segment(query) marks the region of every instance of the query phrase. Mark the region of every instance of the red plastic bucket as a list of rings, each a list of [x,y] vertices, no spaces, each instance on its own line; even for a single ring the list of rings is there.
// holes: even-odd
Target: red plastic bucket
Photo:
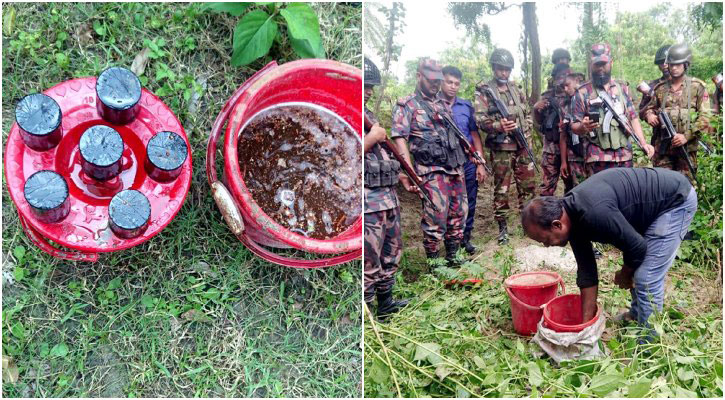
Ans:
[[[582,322],[582,317],[581,298],[580,294],[567,294],[555,298],[547,303],[543,308],[544,326],[557,332],[578,332],[592,325],[597,321],[601,314],[601,307],[597,306],[597,311],[594,317],[590,320],[586,322]]]
[[[522,335],[532,335],[536,333],[538,323],[541,319],[543,313],[542,306],[555,298],[559,284],[562,289],[562,293],[565,293],[565,286],[562,279],[557,273],[549,271],[533,271],[510,276],[505,282],[505,288],[510,299],[511,303],[512,318],[515,331]]]
[[[310,268],[336,265],[358,258],[362,255],[362,215],[346,230],[334,238],[323,240],[309,238],[286,229],[268,216],[254,200],[246,186],[239,169],[237,147],[241,129],[247,121],[259,111],[279,103],[300,102],[311,103],[325,108],[340,116],[362,137],[362,74],[360,70],[351,66],[331,60],[307,59],[287,63],[279,66],[274,62],[270,63],[245,82],[228,101],[217,118],[210,136],[207,149],[207,176],[212,188],[212,193],[227,223],[238,238],[255,254],[273,263],[293,267]],[[285,257],[262,247],[293,248],[311,253],[333,255],[324,259],[312,260]],[[217,179],[215,158],[218,140],[225,126],[224,159],[224,184]]]

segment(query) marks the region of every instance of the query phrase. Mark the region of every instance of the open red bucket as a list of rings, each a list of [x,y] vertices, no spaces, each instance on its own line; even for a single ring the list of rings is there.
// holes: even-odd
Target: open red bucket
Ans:
[[[582,321],[582,317],[581,298],[580,294],[567,294],[555,298],[548,302],[543,308],[544,326],[557,332],[579,332],[595,323],[601,315],[601,307],[597,306],[597,311],[594,317],[590,320],[586,322]]]
[[[546,271],[532,271],[510,276],[504,281],[506,290],[511,302],[512,319],[516,332],[522,335],[532,335],[536,333],[538,323],[541,319],[543,313],[542,306],[546,304],[556,297],[558,286],[562,287],[562,293],[565,293],[565,286],[562,279],[556,272]]]
[[[238,238],[255,254],[271,262],[292,267],[308,268],[332,266],[359,258],[362,254],[362,215],[345,231],[333,238],[325,240],[309,238],[289,230],[279,224],[265,213],[252,197],[242,177],[238,162],[237,146],[241,130],[245,123],[259,111],[279,103],[304,102],[323,107],[342,117],[362,138],[362,72],[357,68],[331,60],[307,59],[277,65],[274,61],[263,68],[245,82],[228,101],[217,118],[210,136],[207,148],[207,176],[212,188],[212,193],[227,223]],[[326,258],[314,260],[286,257],[275,253],[262,246],[277,248],[293,248],[311,253],[332,255]],[[224,159],[224,184],[217,179],[215,158],[218,140],[225,126]]]

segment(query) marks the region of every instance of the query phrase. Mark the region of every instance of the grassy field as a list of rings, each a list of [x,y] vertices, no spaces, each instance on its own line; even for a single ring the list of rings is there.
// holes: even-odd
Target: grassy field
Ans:
[[[638,328],[617,326],[608,319],[601,343],[606,355],[599,360],[570,362],[557,365],[526,337],[518,336],[513,329],[509,300],[503,286],[504,278],[520,271],[536,269],[555,270],[564,278],[568,292],[577,293],[574,268],[567,271],[557,270],[548,265],[524,265],[516,259],[516,250],[538,244],[524,237],[519,223],[513,216],[508,220],[512,238],[510,245],[499,247],[494,240],[498,229],[491,217],[492,184],[488,182],[479,189],[474,241],[479,248],[472,262],[462,266],[462,276],[483,278],[483,284],[467,288],[445,288],[443,281],[452,270],[431,271],[421,246],[420,217],[420,201],[400,189],[405,249],[395,297],[412,299],[410,305],[386,323],[377,323],[375,327],[381,339],[375,333],[369,320],[365,318],[365,396],[370,397],[566,397],[723,397],[723,335],[722,284],[717,271],[691,264],[678,257],[667,278],[664,312],[655,318],[654,326],[661,334],[661,341],[645,345],[637,345]],[[600,281],[599,302],[608,318],[629,307],[630,294],[613,284],[614,273],[621,265],[621,254],[615,249],[606,246],[604,257],[598,261]],[[680,254],[697,252],[690,242],[684,242]]]
[[[77,396],[102,397],[261,396],[360,397],[361,355],[360,261],[325,270],[301,271],[270,265],[253,256],[229,231],[211,198],[204,168],[206,141],[213,120],[236,87],[268,61],[286,62],[295,58],[285,39],[273,45],[270,55],[245,67],[233,68],[229,64],[236,17],[202,11],[200,4],[67,3],[63,4],[6,4],[3,8],[3,147],[14,118],[15,103],[26,93],[41,91],[72,77],[95,76],[111,64],[129,67],[145,46],[154,50],[141,80],[145,87],[161,97],[182,122],[192,145],[194,173],[190,192],[180,212],[166,229],[142,246],[114,254],[102,255],[95,265],[55,260],[32,245],[20,228],[16,211],[3,184],[2,221],[3,290],[2,336],[3,358],[17,367],[17,381],[3,375],[3,397]],[[315,4],[328,58],[361,66],[361,8],[338,4]]]

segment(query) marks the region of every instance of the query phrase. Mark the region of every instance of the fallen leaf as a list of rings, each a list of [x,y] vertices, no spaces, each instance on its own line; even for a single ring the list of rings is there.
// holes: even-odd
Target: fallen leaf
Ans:
[[[451,372],[445,365],[440,365],[436,368],[435,373],[436,375],[441,381],[445,379]]]
[[[147,46],[138,54],[137,54],[132,63],[130,70],[137,76],[141,76],[144,72],[149,60],[150,50]]]
[[[2,384],[8,384],[17,383],[19,376],[19,372],[12,358],[3,354],[2,359]]]
[[[83,24],[78,26],[74,33],[75,38],[81,45],[85,45],[89,44],[93,42],[93,29],[91,24],[87,23],[88,24]]]
[[[182,314],[181,313],[181,318],[188,321],[197,322],[207,322],[211,321],[211,318],[207,316],[207,315],[200,311],[195,309],[192,309]]]

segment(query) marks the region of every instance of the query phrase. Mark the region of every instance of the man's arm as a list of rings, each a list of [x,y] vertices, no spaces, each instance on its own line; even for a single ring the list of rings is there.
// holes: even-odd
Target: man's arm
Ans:
[[[591,241],[578,235],[573,235],[570,240],[570,245],[574,254],[577,264],[577,285],[580,289],[583,318],[583,322],[589,321],[596,313],[596,304],[598,292],[598,274],[596,262]]]
[[[635,270],[642,264],[647,252],[647,242],[631,225],[617,207],[612,206],[603,209],[598,213],[599,217],[595,224],[598,228],[599,234],[610,237],[613,245],[622,251],[624,264]]]

